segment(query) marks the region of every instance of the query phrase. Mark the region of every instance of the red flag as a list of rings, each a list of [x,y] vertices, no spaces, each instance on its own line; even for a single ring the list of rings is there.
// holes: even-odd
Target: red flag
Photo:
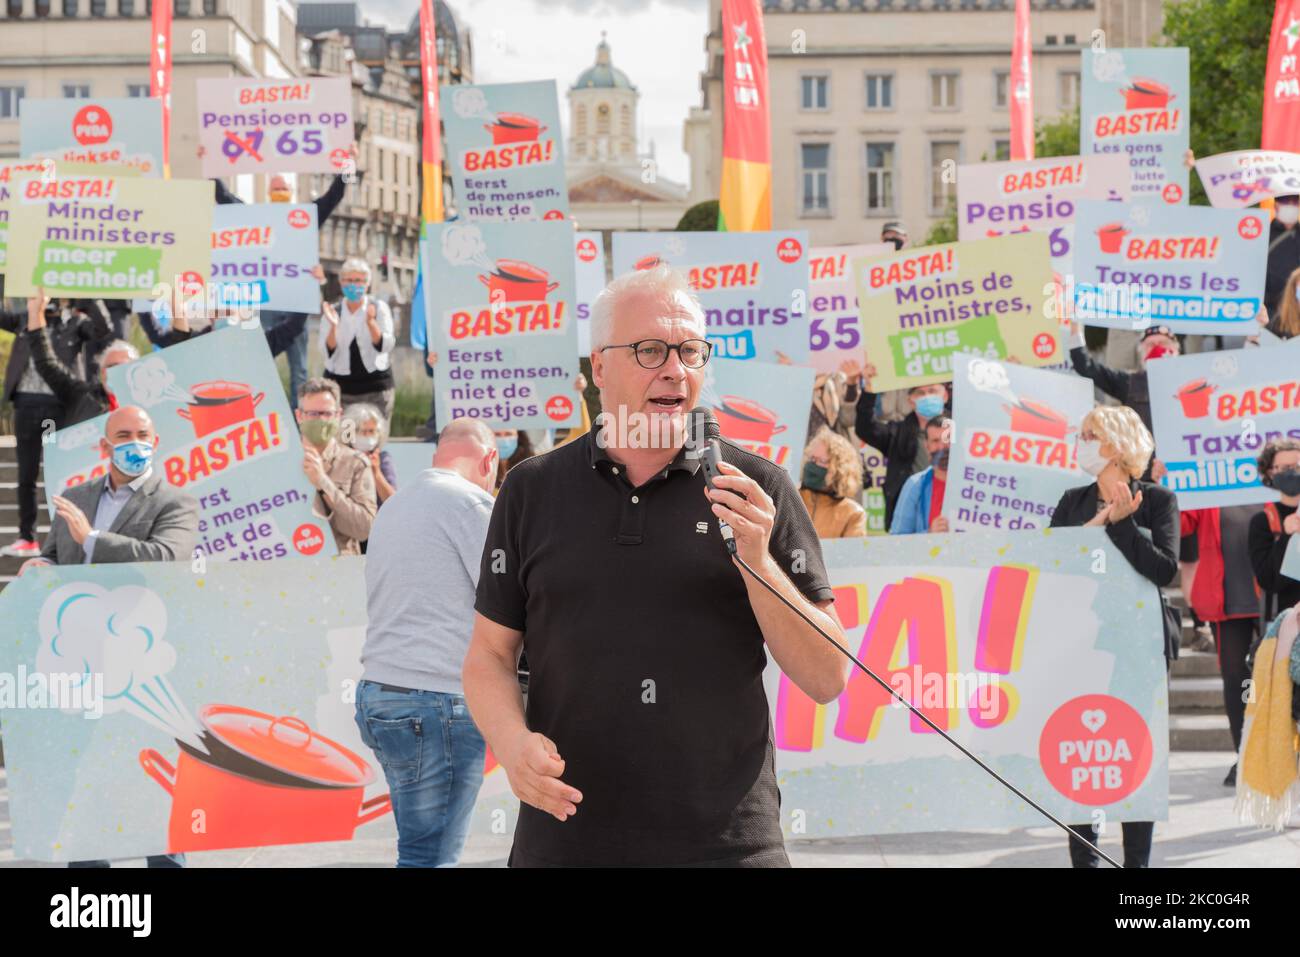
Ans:
[[[172,75],[172,52],[171,48],[172,8],[171,0],[155,0],[152,4],[152,21],[150,67],[150,97],[162,100],[162,126],[163,176],[169,177],[170,120]]]
[[[1010,159],[1015,160],[1031,160],[1035,156],[1031,58],[1032,44],[1030,33],[1030,0],[1017,0],[1010,79],[1010,100],[1011,130]]]
[[[440,131],[439,89],[436,43],[436,27],[431,0],[421,0],[420,13],[423,134],[422,139],[422,234],[424,224],[443,221],[442,158]]]
[[[1277,0],[1266,67],[1261,144],[1261,149],[1300,152],[1300,0]]]
[[[771,229],[771,140],[766,48],[760,0],[722,0],[722,32],[724,49],[723,162],[719,208],[719,230],[740,231],[762,231]]]

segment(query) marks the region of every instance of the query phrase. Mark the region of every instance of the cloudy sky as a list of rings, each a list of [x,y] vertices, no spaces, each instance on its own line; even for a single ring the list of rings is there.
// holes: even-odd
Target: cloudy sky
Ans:
[[[555,79],[559,88],[561,116],[568,123],[566,91],[581,71],[593,63],[601,31],[607,31],[614,65],[624,71],[640,91],[639,118],[642,150],[654,141],[662,175],[685,184],[689,168],[682,147],[682,124],[691,106],[699,104],[699,74],[705,63],[703,45],[707,22],[707,0],[447,0],[461,21],[469,26],[473,34],[476,83]],[[359,0],[363,15],[372,22],[405,29],[418,7],[417,0]]]

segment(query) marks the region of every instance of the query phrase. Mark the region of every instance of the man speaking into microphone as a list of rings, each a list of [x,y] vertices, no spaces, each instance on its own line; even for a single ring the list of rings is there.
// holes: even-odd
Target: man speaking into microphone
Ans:
[[[813,525],[784,469],[723,441],[721,475],[708,491],[698,441],[688,443],[688,415],[698,399],[710,353],[704,313],[680,272],[661,266],[620,277],[601,293],[593,309],[591,361],[604,412],[599,426],[578,440],[512,468],[495,505],[481,564],[473,637],[464,664],[464,691],[472,715],[522,803],[509,863],[516,866],[786,866],[768,704],[762,681],[767,649],[788,677],[820,704],[835,699],[846,685],[847,660],[793,611],[739,568],[721,538],[719,519],[734,532],[737,556],[828,634],[845,644]],[[515,674],[521,648],[531,667],[526,713]]]

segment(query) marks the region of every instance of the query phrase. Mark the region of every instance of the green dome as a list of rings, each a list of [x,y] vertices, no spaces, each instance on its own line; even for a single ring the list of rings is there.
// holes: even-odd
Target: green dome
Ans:
[[[571,89],[602,88],[617,88],[633,90],[636,89],[624,72],[612,66],[609,46],[602,32],[602,38],[597,48],[596,63],[581,74]]]

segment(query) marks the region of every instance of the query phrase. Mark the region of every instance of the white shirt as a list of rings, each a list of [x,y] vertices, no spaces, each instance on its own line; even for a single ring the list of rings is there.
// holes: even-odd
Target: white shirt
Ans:
[[[330,353],[326,345],[330,322],[322,320],[319,327],[319,341],[325,370],[339,376],[360,373],[350,367],[351,345],[355,339],[366,372],[387,371],[390,367],[390,354],[395,345],[394,322],[390,311],[385,301],[372,299],[367,294],[354,312],[345,300],[334,307],[339,318],[334,352]],[[381,341],[377,347],[374,343],[367,325],[366,317],[370,303],[376,307],[376,322],[381,331]]]
[[[92,530],[87,536],[83,544],[84,556],[83,563],[92,563],[93,550],[100,531],[108,531],[131,497],[152,474],[151,466],[144,473],[114,491],[111,481],[111,473],[105,477],[103,487],[92,522]]]

